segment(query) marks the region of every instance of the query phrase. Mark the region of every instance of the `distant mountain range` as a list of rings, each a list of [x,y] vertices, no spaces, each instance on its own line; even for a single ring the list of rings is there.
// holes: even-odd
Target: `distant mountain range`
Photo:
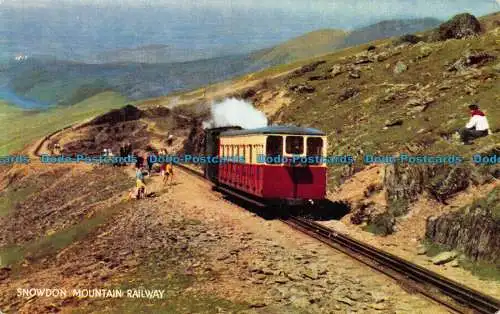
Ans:
[[[171,63],[191,61],[203,59],[206,59],[206,54],[194,49],[182,49],[167,45],[157,44],[155,45],[150,45],[133,48],[119,49],[103,52],[96,55],[92,61],[95,63],[147,63],[151,64],[156,63]]]
[[[333,29],[324,29],[305,34],[273,47],[243,54],[194,60],[200,56],[188,50],[177,49],[167,45],[150,45],[104,52],[97,55],[94,63],[70,62],[51,57],[37,57],[19,60],[13,60],[0,68],[0,88],[23,98],[45,103],[64,105],[71,105],[105,90],[115,90],[132,99],[156,97],[175,91],[190,89],[224,80],[275,65],[286,63],[299,59],[327,53],[343,48],[379,39],[426,30],[439,24],[439,20],[433,19],[386,20],[351,32]]]

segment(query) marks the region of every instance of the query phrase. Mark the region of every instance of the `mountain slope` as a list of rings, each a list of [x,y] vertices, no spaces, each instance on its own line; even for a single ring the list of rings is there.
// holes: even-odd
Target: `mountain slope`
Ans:
[[[341,46],[344,42],[345,37],[347,33],[343,30],[331,29],[324,29],[311,32],[292,39],[282,44],[276,46],[269,49],[263,50],[253,55],[256,60],[277,64],[286,63],[295,60],[323,54],[330,52]]]
[[[351,32],[346,38],[342,47],[349,47],[369,42],[374,40],[387,38],[411,33],[420,32],[435,27],[441,23],[438,19],[430,18],[423,18],[421,19],[410,19],[388,20],[357,29]]]

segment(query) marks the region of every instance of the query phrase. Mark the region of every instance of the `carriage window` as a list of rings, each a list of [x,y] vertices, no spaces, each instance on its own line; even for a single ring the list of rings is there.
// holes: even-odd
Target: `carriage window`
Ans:
[[[321,156],[322,154],[323,142],[322,138],[315,137],[311,137],[307,139],[307,156]]]
[[[302,136],[287,136],[286,141],[286,153],[289,154],[299,155],[303,153],[303,147],[304,145]]]
[[[277,157],[282,155],[283,147],[283,138],[280,136],[268,136],[266,143],[266,157]],[[273,161],[269,162],[267,163],[276,163]]]

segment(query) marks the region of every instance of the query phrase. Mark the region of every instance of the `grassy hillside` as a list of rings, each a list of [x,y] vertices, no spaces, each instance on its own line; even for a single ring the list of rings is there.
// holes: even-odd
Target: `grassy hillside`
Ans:
[[[343,44],[347,34],[344,30],[330,29],[324,29],[322,30],[314,31],[292,39],[284,43],[254,55],[256,59],[274,64],[278,64],[290,62],[295,60],[323,54],[333,51]]]
[[[79,122],[121,106],[125,105],[126,99],[122,96],[113,92],[105,92],[92,97],[73,106],[67,107],[58,107],[44,111],[31,111],[19,109],[4,102],[0,102],[0,124],[3,128],[3,135],[0,141],[0,155],[12,153],[21,149],[26,145],[60,128]]]
[[[347,154],[355,156],[359,161],[364,154],[394,154],[400,152],[444,155],[453,153],[467,156],[491,149],[500,142],[500,78],[500,52],[498,44],[500,40],[499,20],[500,14],[496,13],[479,19],[486,32],[479,36],[461,40],[453,39],[445,41],[395,46],[392,39],[382,40],[339,51],[335,53],[271,68],[235,80],[232,86],[238,86],[243,80],[260,78],[267,83],[250,87],[254,92],[250,99],[259,109],[266,111],[266,106],[275,106],[280,103],[285,103],[270,117],[273,122],[315,127],[327,132],[330,145],[329,154],[334,155]],[[467,106],[473,101],[478,101],[482,109],[487,113],[493,135],[477,140],[474,146],[462,146],[454,136],[456,129],[463,127],[469,118]],[[450,66],[458,60],[466,60],[466,56],[483,53],[490,56],[479,64],[467,66],[461,71],[450,70]],[[330,179],[333,186],[341,182],[340,178],[353,172],[348,167],[332,166]],[[302,66],[310,70],[301,70],[276,78],[271,77]],[[367,51],[368,45],[376,45],[376,50]],[[407,69],[397,74],[399,67]],[[361,161],[356,168],[364,167]],[[322,61],[319,65],[313,66],[317,61]]]

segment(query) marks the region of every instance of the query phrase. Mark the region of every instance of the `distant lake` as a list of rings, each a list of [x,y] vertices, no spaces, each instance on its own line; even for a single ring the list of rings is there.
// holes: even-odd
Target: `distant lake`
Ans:
[[[48,104],[42,103],[21,97],[16,94],[8,89],[4,86],[0,86],[0,100],[3,100],[9,103],[20,107],[25,109],[46,108],[50,105]]]

